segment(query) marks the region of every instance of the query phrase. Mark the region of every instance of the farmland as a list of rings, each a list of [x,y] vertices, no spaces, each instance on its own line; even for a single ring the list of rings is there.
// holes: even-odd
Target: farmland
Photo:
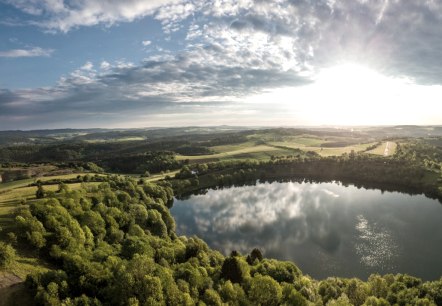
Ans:
[[[207,162],[221,160],[245,160],[249,159],[260,160],[268,160],[273,157],[288,156],[302,156],[309,152],[314,152],[323,157],[330,156],[338,156],[345,154],[364,152],[374,154],[383,155],[385,146],[387,142],[384,142],[375,149],[366,151],[366,150],[377,143],[371,139],[365,138],[343,137],[323,137],[312,135],[304,134],[297,136],[283,136],[276,134],[257,134],[249,135],[247,141],[241,143],[207,147],[214,154],[194,155],[177,155],[177,160],[188,160],[191,162]],[[393,155],[396,147],[395,142],[389,142],[390,146],[389,155]]]

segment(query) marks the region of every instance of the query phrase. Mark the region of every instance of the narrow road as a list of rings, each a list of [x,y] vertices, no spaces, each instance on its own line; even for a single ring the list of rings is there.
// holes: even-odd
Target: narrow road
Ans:
[[[386,145],[384,152],[384,156],[388,156],[389,154],[389,142],[387,142]]]

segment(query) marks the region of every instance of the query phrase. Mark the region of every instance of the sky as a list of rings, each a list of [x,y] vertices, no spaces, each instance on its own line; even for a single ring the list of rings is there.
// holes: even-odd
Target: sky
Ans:
[[[403,124],[442,125],[442,1],[436,0],[214,0],[0,0],[0,130],[56,128],[139,128],[143,127],[236,125],[271,126],[340,125],[396,125]]]

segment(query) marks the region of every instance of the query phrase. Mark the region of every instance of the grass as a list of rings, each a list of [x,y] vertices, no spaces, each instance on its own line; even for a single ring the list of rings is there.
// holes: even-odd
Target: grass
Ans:
[[[0,194],[8,190],[26,186],[35,182],[39,180],[43,182],[56,179],[65,180],[76,178],[79,175],[83,176],[88,174],[91,175],[95,175],[95,173],[70,173],[72,174],[59,175],[51,176],[39,177],[27,179],[19,180],[10,182],[0,183]],[[100,175],[104,175],[102,174],[97,174]]]
[[[210,149],[214,151],[216,153],[224,153],[234,151],[236,151],[252,147],[256,146],[256,142],[254,141],[247,141],[249,142],[245,142],[237,144],[223,145],[210,147]]]
[[[352,144],[356,139],[345,137],[336,137],[322,138],[305,134],[294,136],[273,137],[275,135],[265,135],[268,142],[266,143],[259,142],[253,141],[253,136],[249,137],[250,141],[238,144],[217,146],[209,148],[214,151],[214,154],[192,156],[188,155],[178,155],[177,160],[184,160],[188,159],[191,162],[208,162],[222,160],[255,159],[256,160],[268,160],[273,156],[283,156],[295,154],[300,154],[294,150],[301,150],[305,152],[309,151],[313,151],[323,156],[335,156],[344,154],[352,151],[357,152],[363,151],[375,143],[370,143]],[[339,142],[344,144],[344,146],[334,147],[322,147],[320,145],[332,142]]]
[[[181,170],[175,170],[173,171],[166,171],[162,173],[151,174],[149,177],[143,177],[146,181],[151,182],[157,181],[163,179],[167,176],[171,176],[172,177]],[[139,179],[140,178],[142,174],[130,173],[107,173],[110,174],[125,177],[131,177],[137,179]]]
[[[304,151],[312,151],[317,153],[323,156],[337,156],[341,155],[345,153],[349,154],[352,150],[355,152],[359,152],[364,150],[374,143],[355,144],[342,147],[322,147],[314,145],[305,145],[308,143],[307,141],[303,143],[297,142],[272,142],[271,145],[283,146],[295,149],[300,149]],[[310,143],[319,144],[323,144],[316,141]],[[325,143],[327,142],[322,142]]]
[[[0,193],[3,191],[11,189],[28,185],[34,182],[36,180],[33,178],[31,179],[27,179],[15,181],[3,183],[0,183]]]
[[[171,171],[160,174],[156,174],[152,175],[146,179],[148,182],[152,182],[157,181],[161,179],[163,179],[167,176],[175,177],[174,176],[180,171],[178,170],[174,170],[176,171]]]
[[[239,147],[234,145],[235,149],[229,151],[227,148],[229,146],[222,146],[225,151],[213,154],[193,156],[183,155],[178,155],[177,158],[179,160],[185,160],[187,159],[191,161],[194,160],[200,160],[226,159],[239,158],[240,156],[244,156],[244,154],[252,153],[265,152],[280,151],[280,149],[268,145],[264,145],[246,146],[246,145],[240,148],[236,148]],[[218,147],[212,147],[215,148],[220,148]]]
[[[382,142],[379,146],[374,149],[367,152],[367,153],[371,154],[380,155],[384,156],[384,155],[386,151],[387,143],[388,145],[388,155],[385,156],[389,156],[392,155],[395,153],[397,145],[395,142],[391,142],[391,141],[389,142]]]
[[[320,147],[320,145],[328,142],[328,140],[312,136],[304,135],[300,135],[302,136],[294,136],[284,137],[283,141],[273,141],[272,144],[283,146],[294,147],[292,148],[309,147]]]
[[[134,136],[132,137],[125,137],[109,139],[91,139],[85,140],[85,142],[90,143],[98,143],[115,142],[121,142],[138,141],[142,141],[146,139],[144,137],[140,137]]]
[[[352,152],[352,151],[356,152],[360,152],[363,151],[373,143],[367,143],[365,144],[359,144],[351,145],[343,147],[318,148],[314,147],[306,147],[301,149],[305,150],[309,150],[314,151],[321,155],[322,156],[326,157],[327,156],[338,156],[346,153],[348,154]]]

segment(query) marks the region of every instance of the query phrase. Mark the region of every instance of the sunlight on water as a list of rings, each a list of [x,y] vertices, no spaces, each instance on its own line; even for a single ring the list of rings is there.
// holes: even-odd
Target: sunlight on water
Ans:
[[[356,253],[360,256],[360,262],[367,267],[374,268],[380,268],[385,271],[392,270],[394,269],[394,262],[399,253],[397,244],[394,239],[392,233],[387,229],[380,226],[375,222],[370,223],[363,215],[358,215],[357,218],[358,222],[355,227],[359,234],[358,238],[355,242]]]
[[[267,257],[293,261],[306,273],[317,278],[325,278],[331,275],[366,278],[372,273],[406,273],[430,279],[438,279],[442,272],[442,222],[442,206],[436,201],[420,196],[413,196],[391,192],[383,192],[334,183],[263,182],[256,185],[240,186],[208,191],[204,194],[195,195],[183,200],[177,200],[171,210],[175,218],[178,234],[190,236],[195,235],[204,239],[210,246],[227,255],[233,250],[246,254],[256,247],[260,248]]]

